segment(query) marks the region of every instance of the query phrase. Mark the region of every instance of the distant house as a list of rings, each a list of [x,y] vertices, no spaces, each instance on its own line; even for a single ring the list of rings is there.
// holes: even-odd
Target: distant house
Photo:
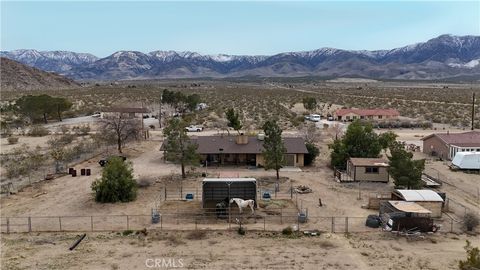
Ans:
[[[358,119],[373,120],[387,120],[394,119],[398,118],[400,114],[397,110],[393,109],[339,109],[335,111],[334,116],[335,120],[340,121],[353,121]]]
[[[263,142],[264,136],[261,134],[257,136],[240,135],[236,136],[224,136],[220,135],[191,137],[191,142],[198,145],[197,153],[200,154],[202,163],[207,161],[207,165],[247,165],[260,167],[264,166],[263,147]],[[282,139],[286,149],[285,158],[286,163],[285,166],[298,167],[304,166],[304,155],[308,153],[304,139],[300,137],[285,137]],[[163,143],[160,150],[165,151],[165,142]]]
[[[124,115],[130,118],[142,118],[144,114],[148,114],[150,112],[147,108],[137,107],[111,107],[107,108],[104,108],[101,112],[101,118],[108,118],[108,116],[112,116],[120,114]]]
[[[422,137],[423,145],[423,151],[424,153],[444,159],[452,160],[457,152],[480,152],[480,132],[476,131],[468,131],[470,132],[458,133],[442,133],[432,134],[423,138]]]
[[[351,181],[361,181],[384,182],[389,182],[388,162],[387,160],[376,158],[350,158],[347,162],[347,166],[346,173]]]
[[[428,189],[420,190],[402,190],[396,189],[392,194],[392,200],[399,200],[409,202],[414,202],[423,207],[431,211],[431,217],[436,218],[441,217],[442,213],[442,209],[444,201],[442,197],[436,192],[432,190],[426,190]]]

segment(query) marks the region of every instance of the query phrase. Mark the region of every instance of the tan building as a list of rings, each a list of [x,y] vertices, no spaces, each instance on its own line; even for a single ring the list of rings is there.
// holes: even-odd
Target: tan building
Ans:
[[[192,137],[192,143],[198,144],[197,153],[200,154],[202,163],[206,161],[208,166],[221,165],[244,165],[260,167],[264,167],[263,146],[263,136],[249,136],[245,135],[229,136],[216,135],[214,136],[204,136]],[[304,155],[308,153],[304,139],[299,137],[284,137],[283,140],[286,150],[285,156],[286,166],[293,167],[304,167]],[[162,145],[161,150],[164,150],[164,145]]]
[[[388,162],[387,160],[376,158],[350,158],[347,162],[347,166],[346,173],[351,180],[352,181],[361,181],[384,182],[389,182]]]
[[[142,119],[144,114],[148,114],[149,112],[150,111],[146,108],[138,107],[112,107],[108,108],[104,108],[101,113],[101,118],[107,118],[110,116],[116,116],[120,114],[123,116],[130,118],[138,118]]]
[[[395,190],[392,194],[392,200],[400,200],[410,202],[414,202],[423,207],[431,211],[431,217],[436,218],[441,217],[444,200],[439,194],[432,190],[425,189],[423,190]]]
[[[348,121],[361,120],[375,120],[377,121],[382,120],[386,120],[397,119],[400,114],[397,110],[393,109],[340,109],[334,112],[334,116],[335,120],[340,121],[344,121],[344,122]]]
[[[423,138],[423,152],[430,155],[439,157],[443,159],[452,160],[457,152],[480,152],[480,132],[476,131],[468,131],[470,132],[458,133],[442,133],[432,134]]]

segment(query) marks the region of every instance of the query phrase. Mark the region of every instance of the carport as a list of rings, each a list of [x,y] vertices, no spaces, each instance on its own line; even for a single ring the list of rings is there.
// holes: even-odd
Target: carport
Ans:
[[[252,178],[205,178],[202,182],[202,202],[203,208],[215,208],[216,204],[228,198],[229,201],[232,198],[240,198],[246,200],[252,199],[256,201],[256,196],[257,190],[256,183],[256,179]]]

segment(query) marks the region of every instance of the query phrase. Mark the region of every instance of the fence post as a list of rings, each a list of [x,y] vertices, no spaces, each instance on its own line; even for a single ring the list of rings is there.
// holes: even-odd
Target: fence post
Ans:
[[[91,230],[93,233],[94,229],[93,220],[93,216],[91,216]]]
[[[280,219],[282,225],[283,223],[283,210],[284,209],[280,208],[281,212]]]
[[[31,232],[32,232],[31,219],[31,217],[28,217],[28,231]]]
[[[127,225],[126,223],[127,227],[126,225],[127,230],[129,230],[129,215],[126,215],[126,221]]]
[[[6,219],[7,225],[6,223],[7,227],[7,233],[10,233],[10,220],[8,216]]]
[[[348,233],[348,221],[349,221],[348,217],[345,217],[345,232]]]
[[[166,183],[164,186],[164,196],[166,202],[167,199],[167,192]]]
[[[263,217],[263,222],[264,224],[263,223],[264,227],[264,231],[266,231],[266,216]]]
[[[163,230],[163,215],[160,215],[160,229]]]
[[[176,223],[178,226],[179,222],[179,210],[177,206],[176,211]]]
[[[60,216],[58,217],[59,223],[59,227],[60,231],[62,231],[62,227],[61,218]]]
[[[335,223],[335,217],[332,217],[331,226],[331,232],[334,233],[335,231],[335,227],[334,229],[335,225],[334,227]]]

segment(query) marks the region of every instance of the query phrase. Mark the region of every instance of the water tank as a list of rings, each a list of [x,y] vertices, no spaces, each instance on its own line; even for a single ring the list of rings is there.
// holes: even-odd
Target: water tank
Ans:
[[[257,136],[257,139],[261,141],[263,141],[265,138],[265,134],[261,133],[260,132]]]

